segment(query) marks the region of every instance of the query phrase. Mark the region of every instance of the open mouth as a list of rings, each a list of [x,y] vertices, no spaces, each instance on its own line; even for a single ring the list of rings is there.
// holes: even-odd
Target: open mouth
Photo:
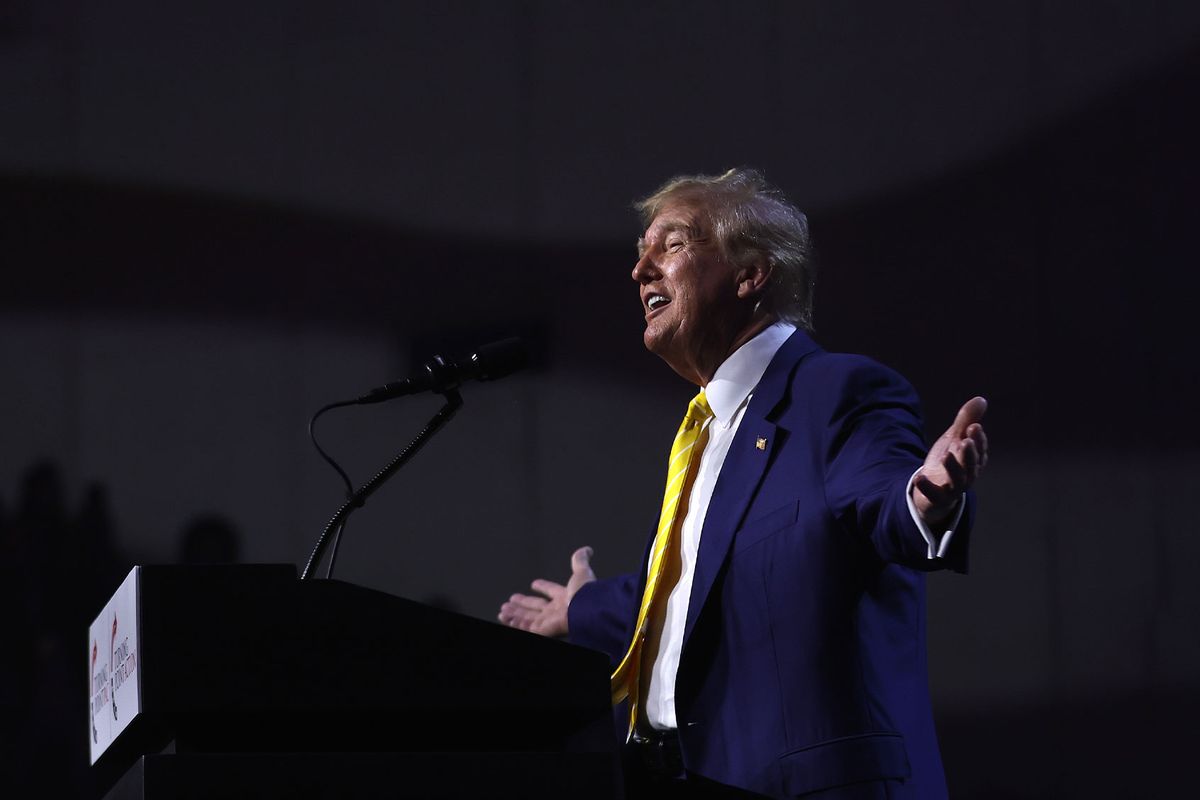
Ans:
[[[646,304],[648,315],[664,307],[670,303],[670,299],[663,295],[655,293],[648,296],[646,300]]]

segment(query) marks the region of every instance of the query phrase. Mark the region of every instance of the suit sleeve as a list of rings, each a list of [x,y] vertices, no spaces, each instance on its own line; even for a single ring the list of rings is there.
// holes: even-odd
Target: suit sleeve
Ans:
[[[568,608],[568,638],[570,642],[607,653],[614,669],[629,647],[636,619],[639,582],[637,574],[630,573],[610,578],[602,579],[586,584],[577,591]]]
[[[965,573],[967,566],[967,546],[975,501],[968,492],[966,506],[945,554],[930,558],[929,547],[908,508],[907,491],[910,476],[923,462],[926,451],[917,396],[909,383],[896,373],[867,359],[853,358],[851,367],[833,379],[841,381],[841,389],[827,419],[825,434],[825,477],[826,499],[835,518],[847,533],[865,538],[881,560],[923,570],[949,568]]]

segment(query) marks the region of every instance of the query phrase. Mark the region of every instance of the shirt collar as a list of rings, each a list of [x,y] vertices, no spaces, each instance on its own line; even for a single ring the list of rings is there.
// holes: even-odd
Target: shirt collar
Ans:
[[[705,389],[705,395],[716,420],[727,425],[737,410],[749,396],[762,377],[772,358],[796,329],[790,322],[778,321],[765,329],[739,348],[720,365]]]

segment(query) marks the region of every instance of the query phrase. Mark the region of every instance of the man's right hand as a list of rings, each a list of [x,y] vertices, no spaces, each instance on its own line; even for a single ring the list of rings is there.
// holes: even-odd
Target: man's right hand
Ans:
[[[589,546],[576,549],[571,558],[571,575],[565,586],[545,579],[534,580],[531,585],[537,596],[514,594],[501,606],[498,616],[499,620],[506,625],[546,636],[562,637],[568,634],[568,607],[575,593],[585,584],[597,580],[589,563],[594,551]]]

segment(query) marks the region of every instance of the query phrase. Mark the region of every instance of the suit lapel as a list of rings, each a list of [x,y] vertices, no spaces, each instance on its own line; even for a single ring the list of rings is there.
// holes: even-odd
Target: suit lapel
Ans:
[[[684,644],[688,640],[699,613],[728,554],[735,532],[760,484],[776,440],[776,425],[760,417],[752,418],[748,408],[727,455],[711,499],[700,540],[684,634]],[[765,442],[762,450],[756,446],[759,441]]]
[[[777,443],[779,429],[772,420],[787,397],[792,374],[801,359],[818,347],[807,334],[797,330],[784,344],[776,354],[755,389],[749,406],[744,414],[723,465],[709,505],[702,531],[687,614],[683,643],[685,648],[714,584],[729,554],[735,532],[741,524],[750,504],[760,485]]]

